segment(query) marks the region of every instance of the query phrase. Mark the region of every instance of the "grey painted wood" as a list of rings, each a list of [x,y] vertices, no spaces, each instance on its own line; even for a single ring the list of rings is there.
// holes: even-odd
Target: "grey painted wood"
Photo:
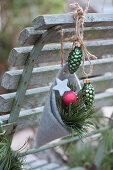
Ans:
[[[74,22],[73,15],[71,14],[55,14],[53,15],[42,15],[35,18],[32,22],[35,29],[47,29],[56,25],[63,25],[65,27],[74,27],[75,20]],[[108,13],[107,14],[105,13],[87,13],[85,17],[85,26],[95,26],[99,25],[97,26],[104,25],[102,26],[109,25],[113,25],[113,15]]]
[[[25,96],[22,106],[22,107],[26,109],[30,107],[33,108],[35,106],[40,106],[44,105],[45,101],[46,101],[46,97],[50,89],[50,87],[48,86],[46,87],[38,88],[27,90]],[[13,104],[14,99],[16,95],[15,91],[14,93],[11,93],[0,95],[0,112],[10,112]]]
[[[65,169],[67,168],[60,166],[62,167],[58,166],[60,167],[58,170],[72,170],[68,167],[68,169]],[[32,170],[43,170],[41,168],[37,169],[37,167]],[[57,170],[56,168],[52,169],[55,170]]]
[[[60,165],[55,163],[49,163],[49,164],[37,169],[38,170],[53,170],[57,168],[58,167],[60,167]]]
[[[95,93],[97,93],[102,92],[109,88],[113,88],[113,74],[109,73],[107,74],[105,74],[105,75],[92,78],[90,78],[91,82],[95,89]],[[81,79],[81,85],[83,85],[83,81]]]
[[[57,164],[52,163],[48,163],[47,160],[39,160],[33,156],[29,156],[31,155],[27,156],[25,159],[25,162],[23,168],[26,168],[30,170],[30,169],[33,170],[40,170],[44,169],[44,170],[48,168],[49,170],[52,166],[53,169],[52,170],[54,170],[54,169],[57,170],[67,170],[71,169],[67,166],[61,166]]]
[[[29,155],[30,156],[26,156],[25,159],[24,165],[29,164],[38,160],[33,156]]]
[[[85,41],[85,44],[90,52],[94,54],[99,58],[101,58],[103,54],[104,55],[113,54],[113,40],[111,39],[109,40],[101,40]],[[38,60],[36,60],[37,65],[38,64],[43,63],[51,63],[60,61],[60,51],[61,45],[59,44],[54,44],[50,45],[45,45],[42,50],[38,56]],[[12,49],[9,55],[9,60],[8,58],[9,64],[11,64],[13,66],[21,66],[25,64],[28,57],[33,47],[34,46],[29,46],[25,47],[21,47]],[[71,51],[72,47],[72,43],[65,43],[64,46],[64,60],[67,60],[69,52]]]
[[[29,47],[25,47],[19,48],[21,47],[17,48],[13,48],[10,53],[9,56],[8,60],[9,64],[11,64],[13,66],[19,66],[24,65],[22,63],[26,64],[25,63],[30,53],[33,48],[33,46],[31,47],[30,45]]]
[[[29,85],[35,85],[42,86],[47,85],[53,80],[56,75],[56,74],[61,67],[60,65],[56,65],[54,66],[50,66],[35,68],[33,69],[32,76],[30,80]],[[18,85],[19,80],[22,73],[22,70],[16,70],[14,71],[10,71],[5,73],[2,80],[2,86],[8,89],[16,89]]]
[[[47,30],[44,30],[38,31],[33,28],[35,27],[26,27],[28,28],[24,28],[21,32],[18,39],[20,44],[23,45],[33,45],[36,41],[37,39],[38,41],[39,37]]]
[[[37,58],[47,39],[49,39],[49,37],[53,36],[55,31],[56,31],[56,27],[54,28],[48,30],[50,31],[45,32],[38,42],[36,43],[34,47],[30,53],[28,61],[27,61],[25,66],[21,77],[19,82],[17,91],[13,104],[11,111],[10,116],[8,120],[8,123],[16,122],[18,119],[19,113],[21,109],[24,99],[26,90],[28,86],[29,82],[32,72],[34,66]],[[8,136],[8,139],[10,143],[11,144],[13,136],[13,134],[12,134]]]
[[[112,38],[113,36],[113,26],[107,26],[105,27],[85,27],[84,30],[84,40],[92,40],[102,38]],[[33,45],[40,37],[45,31],[46,30],[35,30],[34,27],[28,27],[23,29],[19,36],[19,43],[22,45]],[[75,32],[75,29],[73,28],[69,28],[67,29],[63,29],[64,38],[63,36],[64,41],[65,43],[65,39],[72,36]],[[47,42],[50,43],[60,42],[60,31],[57,31],[54,36],[54,39],[53,37]]]
[[[36,125],[38,125],[40,120],[40,116],[42,112],[44,107],[40,107],[36,108],[23,111],[21,111],[19,116],[17,130],[21,129],[25,127]],[[102,92],[104,93],[96,94],[95,99],[95,105],[97,109],[101,108],[105,106],[113,106],[113,92]],[[9,115],[2,115],[4,116],[0,116],[0,120],[4,121],[2,122],[7,122],[7,121],[9,117]]]
[[[57,170],[67,170],[71,169],[67,166],[63,166],[56,169]]]
[[[37,169],[41,169],[40,168],[48,165],[48,162],[46,160],[42,160],[34,159],[36,160],[31,163],[28,162],[28,163],[24,165],[24,168],[27,168],[33,170],[37,168]]]
[[[55,78],[58,71],[61,67],[61,65],[55,65],[51,66],[48,66],[36,68],[34,68],[32,74],[29,84],[30,85],[44,86],[49,84],[49,83],[53,81],[54,77]],[[113,68],[113,58],[106,58],[104,59],[92,60],[93,66],[93,70],[92,75],[99,75],[103,74],[107,72],[111,72]],[[14,71],[9,71],[4,73],[2,80],[2,86],[7,89],[16,89],[18,85],[19,80],[22,73],[22,70],[16,70]],[[77,74],[79,78],[84,77],[82,71],[82,67],[81,65],[77,72]],[[87,60],[85,63],[85,70],[88,71],[89,69],[89,63]]]
[[[39,125],[38,124],[40,120],[40,117],[44,107],[39,107],[37,108],[25,110],[20,112],[18,121],[18,125],[16,130],[21,130],[19,129],[25,128],[29,126]],[[9,117],[9,114],[7,115],[0,116],[0,120],[4,122],[4,124],[6,123]],[[10,127],[9,129],[11,129]]]
[[[77,167],[73,168],[70,168],[70,170],[84,170],[84,168],[82,167]]]
[[[105,106],[113,106],[113,92],[103,92],[105,93],[97,94],[95,97],[95,104],[96,108],[101,108]]]
[[[37,170],[35,169],[40,170],[42,169],[44,165],[48,165],[46,164],[42,165],[42,167],[38,167],[41,161],[39,163],[38,159],[36,162],[31,163],[24,166],[25,169],[30,170]],[[43,163],[43,162],[42,161],[42,163]]]
[[[46,86],[46,87],[37,88],[31,89],[26,91],[25,98],[23,104],[23,108],[27,109],[29,107],[40,106],[44,105],[46,100],[46,96],[48,95],[50,88],[50,86]],[[113,87],[113,74],[107,74],[109,75],[105,75],[93,78],[90,79],[95,89],[95,91],[96,93],[105,91],[106,89],[111,88]],[[6,94],[0,95],[0,112],[9,112],[11,109],[14,98],[16,93],[10,93]],[[83,80],[81,80],[81,85],[83,85]]]

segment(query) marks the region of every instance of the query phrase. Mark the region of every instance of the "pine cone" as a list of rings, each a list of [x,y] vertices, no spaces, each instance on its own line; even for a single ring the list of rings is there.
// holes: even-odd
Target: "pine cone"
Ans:
[[[81,47],[74,46],[76,47],[69,53],[68,62],[68,66],[70,74],[72,74],[77,71],[77,70],[79,67],[81,63],[82,57],[82,52]]]
[[[82,89],[83,96],[85,103],[86,106],[92,106],[94,102],[94,94],[95,96],[94,92],[94,88],[90,82],[88,83],[84,83],[84,85]]]

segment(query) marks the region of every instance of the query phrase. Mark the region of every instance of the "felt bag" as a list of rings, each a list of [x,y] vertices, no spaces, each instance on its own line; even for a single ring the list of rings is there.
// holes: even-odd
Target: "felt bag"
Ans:
[[[49,93],[47,101],[45,105],[43,113],[41,119],[40,124],[37,131],[35,142],[35,146],[36,148],[46,144],[56,139],[69,135],[69,132],[66,127],[64,123],[63,122],[57,107],[56,102],[56,93],[58,93],[58,91],[53,90],[53,88],[56,84],[56,78],[53,84],[50,89],[50,93]],[[70,74],[68,70],[68,63],[66,63],[59,71],[56,77],[57,78],[61,80],[69,79],[68,80],[68,82],[72,83],[75,87],[76,91],[77,94],[80,91],[81,87],[80,83],[76,75],[77,74]]]

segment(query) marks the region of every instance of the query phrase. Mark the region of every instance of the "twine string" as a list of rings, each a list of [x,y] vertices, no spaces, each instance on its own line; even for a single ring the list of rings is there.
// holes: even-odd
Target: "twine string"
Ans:
[[[90,0],[87,0],[86,7],[84,11],[83,12],[83,8],[80,7],[78,3],[70,4],[71,8],[75,8],[77,9],[73,12],[71,12],[73,15],[75,22],[75,33],[72,37],[65,39],[68,41],[69,41],[73,42],[72,49],[75,46],[80,46],[82,49],[83,56],[82,57],[82,71],[86,78],[87,77],[90,75],[91,75],[93,67],[92,63],[90,59],[90,57],[94,59],[97,59],[97,57],[89,52],[86,47],[83,40],[84,26],[84,22],[85,14],[87,13],[89,6],[89,4]],[[86,73],[84,68],[85,60],[86,58],[89,61],[90,65],[90,69],[89,73]]]
[[[61,53],[60,51],[61,57],[61,65],[63,68],[63,52],[64,54],[63,47],[63,29],[61,25],[60,29],[60,33],[61,45]]]

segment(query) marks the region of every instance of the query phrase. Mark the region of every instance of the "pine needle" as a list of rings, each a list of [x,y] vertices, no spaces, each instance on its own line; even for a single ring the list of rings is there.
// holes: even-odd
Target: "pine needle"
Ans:
[[[82,96],[82,92],[80,89],[80,92],[78,94],[78,102],[75,101],[71,106],[71,102],[69,106],[66,106],[63,102],[61,96],[57,95],[56,96],[56,103],[60,114],[63,121],[70,133],[71,133],[75,132],[81,139],[82,135],[82,134],[87,132],[87,128],[92,125],[93,125],[92,120],[91,120],[93,116],[94,111],[94,107],[92,105],[92,107],[87,106],[84,104],[84,100]],[[72,84],[68,84],[69,88],[73,91],[75,91],[74,86]]]
[[[11,150],[9,142],[6,135],[2,135],[1,137],[0,135],[0,170],[22,170],[23,160],[24,159],[20,158],[18,152],[14,151]],[[0,134],[2,131],[1,125],[0,124]]]

